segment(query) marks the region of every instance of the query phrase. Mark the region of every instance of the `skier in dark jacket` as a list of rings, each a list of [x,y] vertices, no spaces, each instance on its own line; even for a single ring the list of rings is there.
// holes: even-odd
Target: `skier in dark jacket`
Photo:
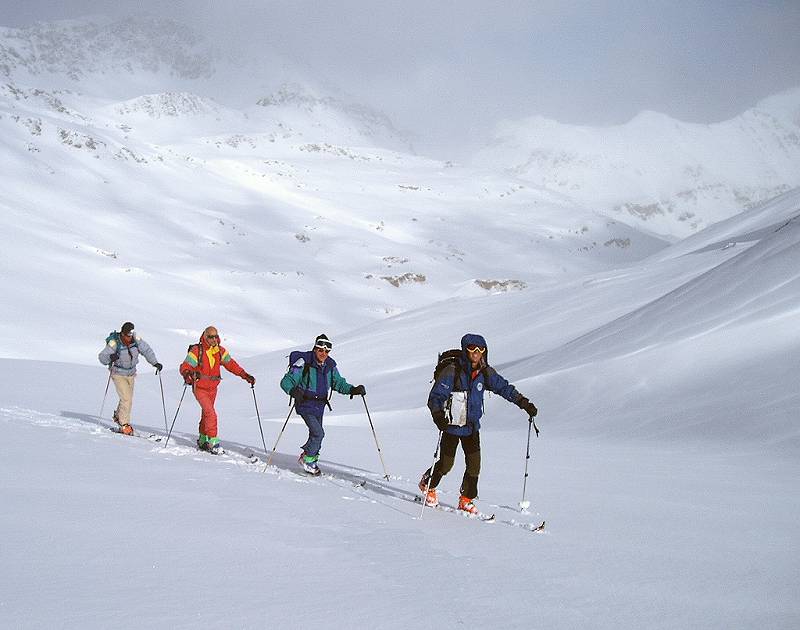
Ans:
[[[336,363],[329,355],[333,345],[326,335],[322,334],[315,339],[313,350],[305,352],[295,351],[290,353],[288,371],[281,380],[280,385],[283,390],[294,398],[296,411],[303,419],[309,430],[309,436],[303,447],[298,461],[306,472],[313,475],[320,475],[320,470],[317,464],[324,434],[324,430],[322,425],[325,406],[329,404],[329,390],[334,390],[342,394],[365,395],[365,389],[363,385],[352,386],[339,373]]]
[[[466,467],[460,490],[459,509],[472,514],[479,513],[473,501],[478,495],[478,479],[480,471],[480,419],[483,413],[483,396],[486,389],[499,395],[528,413],[530,418],[535,417],[537,413],[536,407],[512,385],[488,365],[488,349],[484,338],[476,334],[465,334],[461,341],[462,355],[460,360],[446,366],[436,380],[429,394],[428,405],[437,428],[442,432],[440,458],[431,469],[426,470],[418,484],[427,505],[434,506],[439,504],[436,489],[442,479],[453,467],[457,448],[460,441],[465,457]]]

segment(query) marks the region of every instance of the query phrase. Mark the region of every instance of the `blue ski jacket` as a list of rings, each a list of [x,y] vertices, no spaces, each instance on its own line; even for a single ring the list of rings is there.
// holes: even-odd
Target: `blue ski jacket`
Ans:
[[[467,393],[467,405],[466,424],[462,426],[449,425],[445,432],[460,436],[468,436],[480,429],[480,420],[483,414],[483,396],[486,389],[495,393],[515,404],[522,396],[515,387],[488,365],[488,349],[485,339],[479,334],[465,334],[461,341],[462,356],[459,364],[447,366],[433,385],[428,398],[428,406],[431,412],[444,411],[447,400],[453,391],[462,391]],[[487,348],[481,360],[481,365],[473,371],[466,349],[468,345],[476,345]]]

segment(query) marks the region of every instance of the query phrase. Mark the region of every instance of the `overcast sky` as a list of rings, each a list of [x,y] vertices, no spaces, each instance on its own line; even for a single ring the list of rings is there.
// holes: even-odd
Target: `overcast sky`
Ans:
[[[571,1],[426,0],[342,2],[331,0],[226,0],[117,0],[0,0],[0,23],[7,26],[25,26],[41,20],[69,18],[94,13],[115,16],[145,11],[189,23],[223,46],[242,45],[276,51],[306,64],[358,98],[387,112],[399,127],[412,129],[441,146],[458,146],[472,138],[486,135],[497,120],[539,114],[567,123],[611,124],[624,122],[643,109],[657,110],[690,122],[713,122],[732,117],[769,95],[800,84],[800,0],[700,1],[665,0]]]

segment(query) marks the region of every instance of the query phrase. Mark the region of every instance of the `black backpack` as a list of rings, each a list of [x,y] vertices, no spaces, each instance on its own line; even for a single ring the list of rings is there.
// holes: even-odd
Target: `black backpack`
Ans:
[[[454,365],[456,369],[456,375],[461,368],[462,350],[460,349],[449,349],[438,354],[437,362],[433,374],[432,383],[438,380],[445,368],[451,365]]]
[[[455,367],[454,382],[454,388],[458,386],[460,373],[462,369],[463,350],[459,349],[449,349],[438,354],[437,363],[434,369],[432,383],[438,380],[445,369],[452,365]],[[481,370],[484,375],[484,382],[488,384],[490,375],[490,367],[487,363]]]

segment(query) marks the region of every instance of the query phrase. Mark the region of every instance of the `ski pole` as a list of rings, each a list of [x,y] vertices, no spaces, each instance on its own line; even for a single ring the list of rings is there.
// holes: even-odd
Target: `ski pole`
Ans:
[[[255,407],[255,409],[257,416],[262,442],[264,449],[265,455],[267,451],[264,436],[262,425],[258,408],[254,387],[254,385],[251,385],[251,390],[252,390]]]
[[[161,395],[162,401],[162,406],[165,423],[165,431],[168,431],[168,422],[166,412],[165,403],[165,399],[163,385],[163,383],[160,372],[161,371],[157,372],[159,378]]]
[[[526,488],[528,476],[528,465],[530,457],[530,448],[531,428],[532,426],[536,428],[536,435],[538,438],[539,432],[538,427],[536,427],[533,416],[529,416],[529,425],[527,439],[525,470],[523,488],[522,499],[519,504],[521,511],[527,510],[530,506],[530,501],[525,500],[526,492]]]
[[[432,464],[429,470],[430,472],[428,478],[426,487],[425,494],[422,501],[422,507],[419,518],[421,520],[423,515],[426,504],[427,495],[430,490],[430,486],[434,468],[439,456],[440,447],[443,436],[443,431],[439,431],[439,434]]]
[[[168,432],[166,440],[164,446],[166,448],[172,432],[176,420],[178,416],[179,411],[188,386],[186,383],[181,396],[171,425]]]
[[[111,380],[111,370],[109,367],[109,373],[107,382],[99,414],[98,415],[99,418],[102,418],[102,415],[104,408],[105,403]]]
[[[365,398],[365,395],[361,395],[366,412],[372,432],[376,445],[379,456],[384,472],[384,479],[388,480],[390,478],[385,465],[381,450],[375,430],[367,405]]]
[[[268,458],[265,468],[265,473],[267,468],[270,464],[273,457],[276,451],[278,443],[288,423],[290,417],[295,408],[295,404],[293,403],[277,439],[271,453]]]

